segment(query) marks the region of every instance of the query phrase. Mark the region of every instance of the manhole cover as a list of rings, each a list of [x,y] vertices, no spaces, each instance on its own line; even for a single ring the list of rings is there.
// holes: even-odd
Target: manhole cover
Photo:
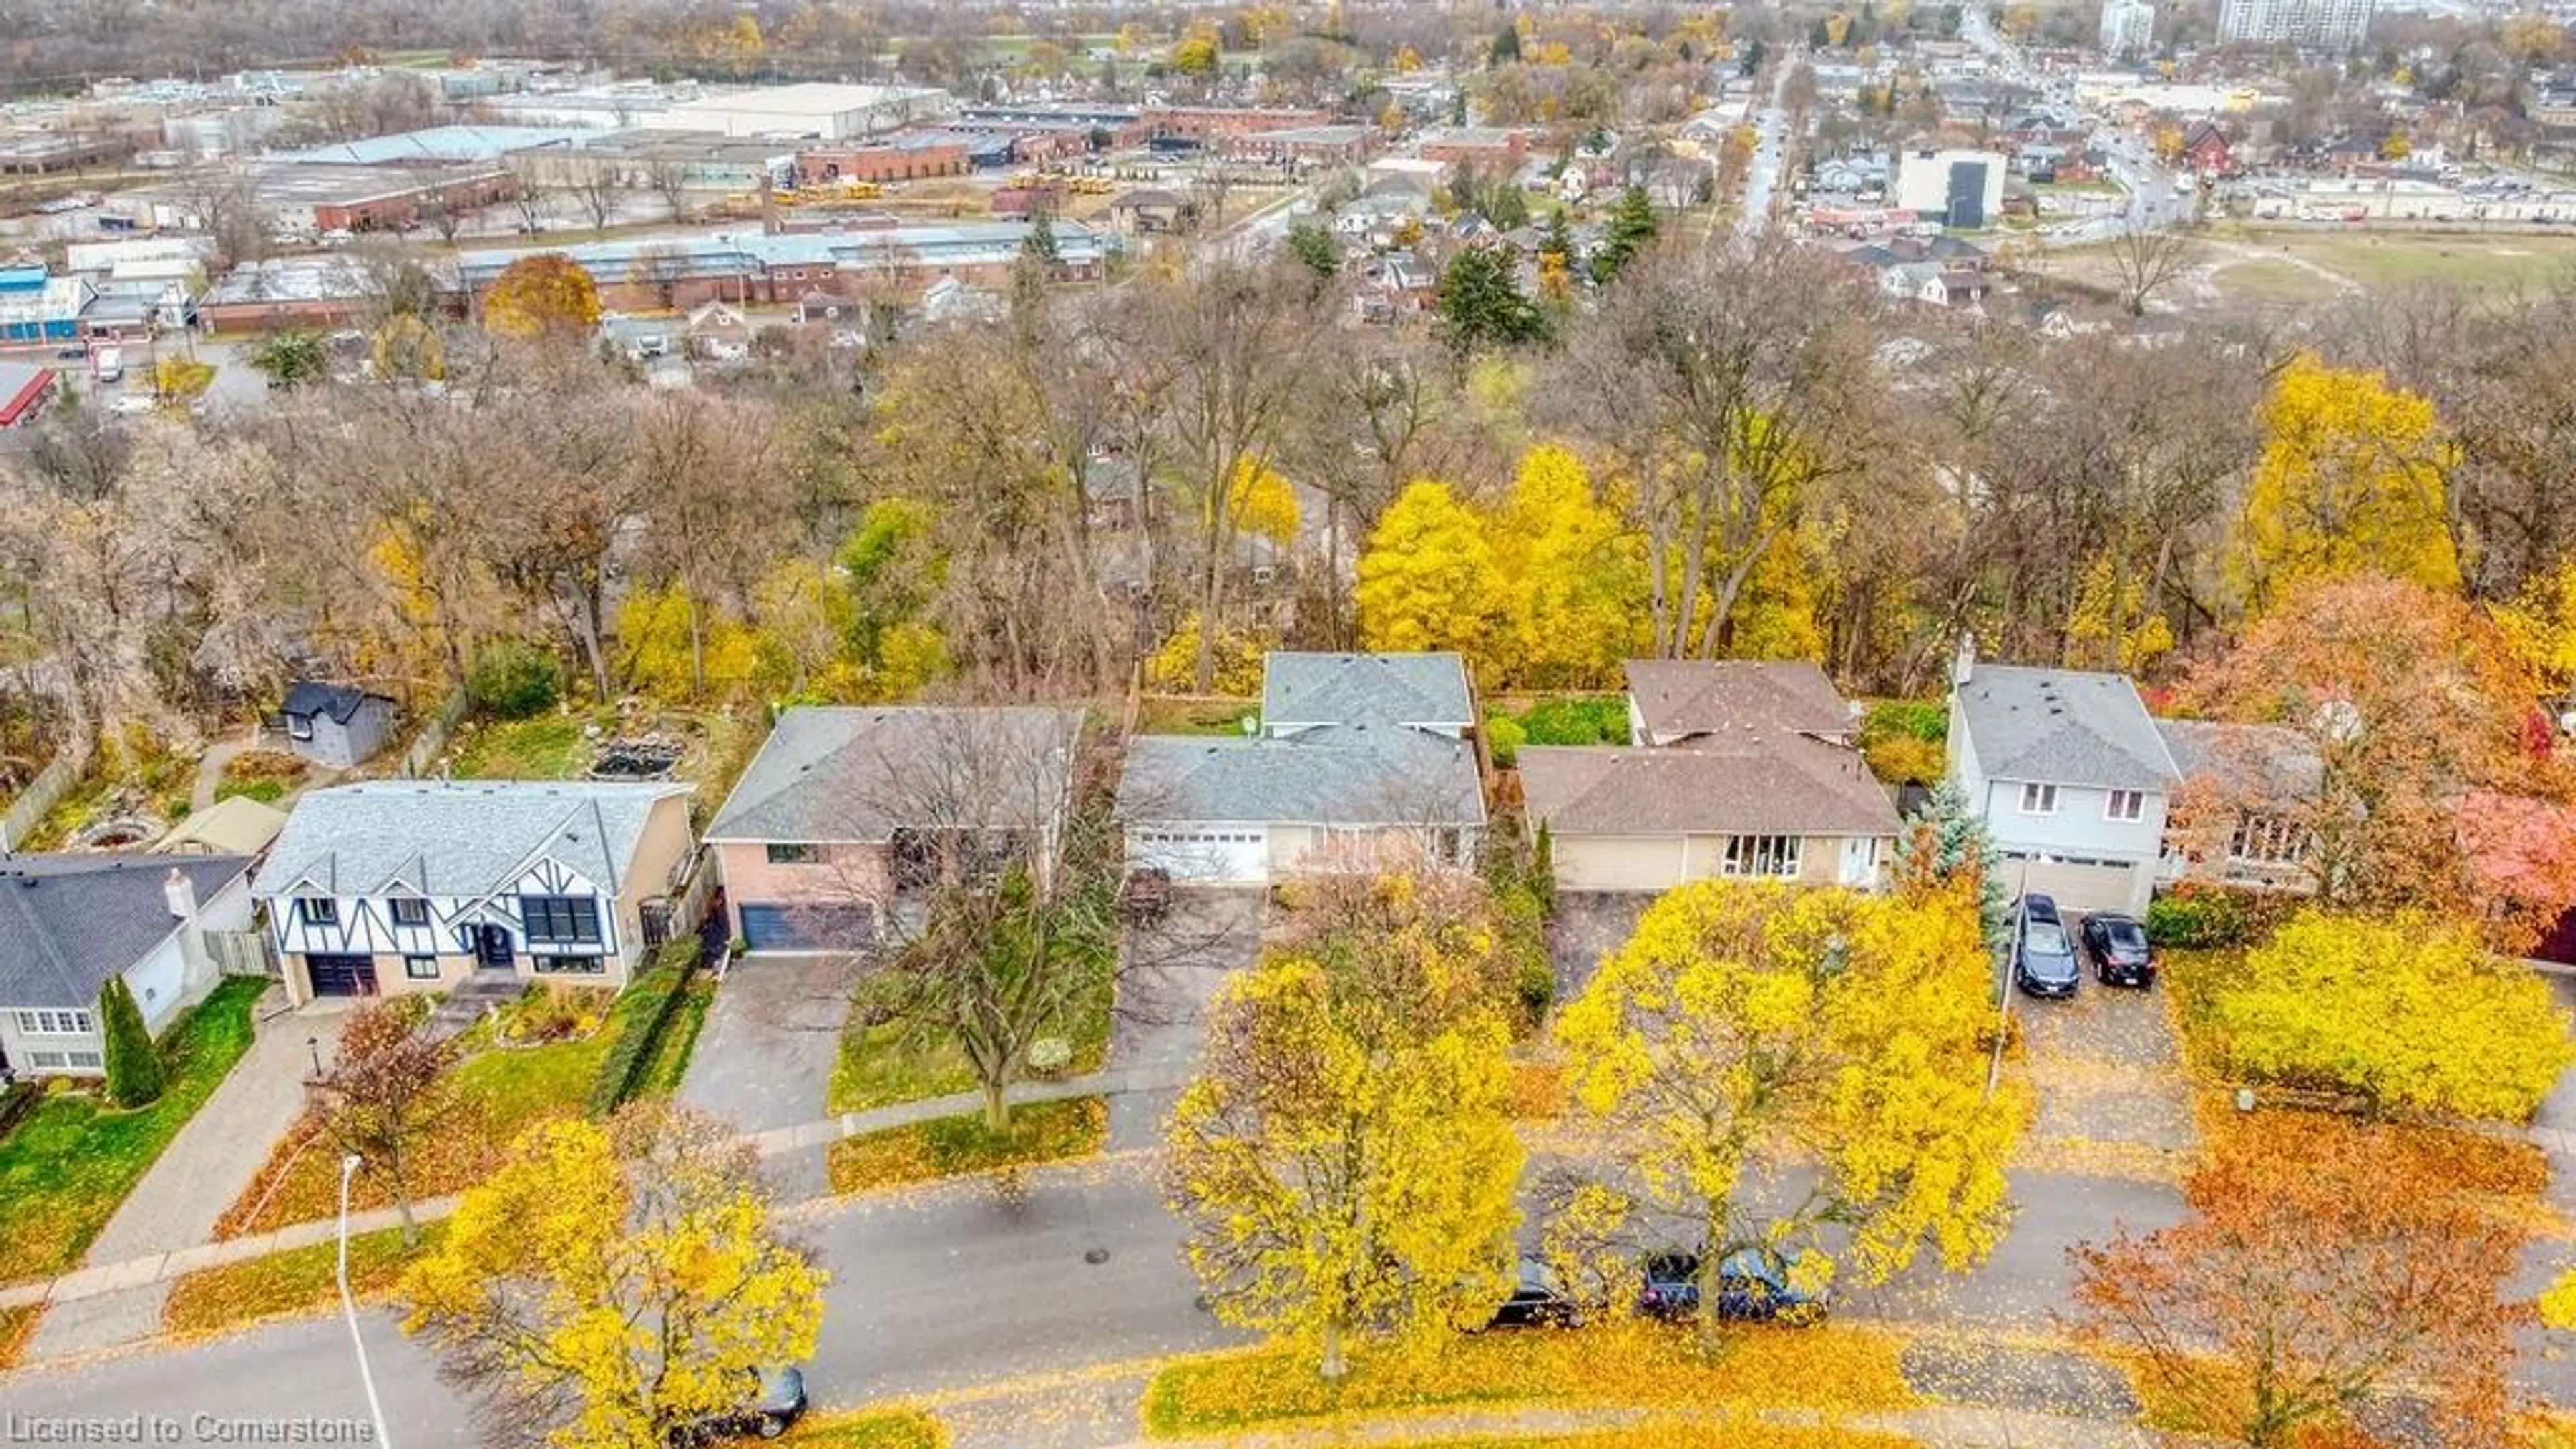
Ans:
[[[1086,1251],[1083,1255],[1083,1259],[1086,1264],[1095,1266],[1103,1264],[1111,1258],[1111,1252],[1105,1248],[1095,1247]]]

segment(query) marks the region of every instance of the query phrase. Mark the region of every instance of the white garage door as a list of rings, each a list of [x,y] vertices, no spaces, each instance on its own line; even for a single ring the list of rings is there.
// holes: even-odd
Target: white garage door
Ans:
[[[2084,861],[2015,859],[2007,862],[2005,878],[2015,894],[2045,894],[2054,898],[2062,913],[2075,914],[2097,911],[2133,912],[2141,907],[2137,887],[2139,868],[2127,863]]]
[[[1268,839],[1263,827],[1235,827],[1231,828],[1139,830],[1129,834],[1129,864],[1162,868],[1176,881],[1218,884],[1264,884],[1268,877]]]

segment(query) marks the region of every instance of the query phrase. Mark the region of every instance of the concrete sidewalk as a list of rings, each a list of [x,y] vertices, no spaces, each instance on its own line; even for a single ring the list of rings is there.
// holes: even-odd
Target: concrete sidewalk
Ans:
[[[158,1333],[170,1274],[140,1278],[141,1267],[211,1244],[219,1215],[246,1191],[274,1147],[292,1128],[305,1104],[303,1084],[316,1048],[327,1058],[337,1047],[341,1016],[284,1014],[281,995],[273,988],[254,1009],[255,1037],[247,1050],[131,1191],[86,1252],[83,1268],[58,1281],[106,1282],[112,1288],[78,1295],[82,1308],[46,1314],[29,1348],[30,1358],[60,1357],[148,1338]]]

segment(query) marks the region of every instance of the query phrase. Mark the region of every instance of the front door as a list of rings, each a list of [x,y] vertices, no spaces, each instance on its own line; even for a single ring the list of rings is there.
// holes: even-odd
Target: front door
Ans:
[[[514,966],[514,951],[510,934],[505,927],[487,924],[479,928],[476,956],[479,966],[506,969]]]

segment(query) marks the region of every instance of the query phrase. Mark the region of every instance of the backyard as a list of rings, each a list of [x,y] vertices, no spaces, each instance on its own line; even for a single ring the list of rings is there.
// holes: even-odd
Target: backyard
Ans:
[[[169,1082],[162,1098],[139,1111],[118,1110],[87,1091],[53,1094],[0,1145],[0,1248],[0,1282],[48,1276],[72,1269],[135,1184],[251,1045],[253,1005],[269,985],[264,978],[236,978],[225,981],[165,1038]]]

